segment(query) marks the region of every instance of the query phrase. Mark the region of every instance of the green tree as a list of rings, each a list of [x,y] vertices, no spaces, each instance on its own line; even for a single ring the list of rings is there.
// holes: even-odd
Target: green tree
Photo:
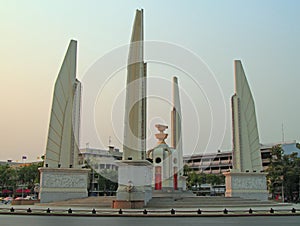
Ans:
[[[18,182],[19,185],[22,184],[26,185],[29,189],[31,189],[33,188],[35,183],[39,183],[39,178],[40,180],[38,168],[41,167],[42,167],[43,163],[34,163],[27,166],[25,166],[18,168],[17,172]]]
[[[213,174],[198,173],[193,170],[186,165],[185,164],[184,171],[187,175],[187,188],[191,190],[195,188],[201,186],[199,185],[204,184],[219,185],[225,183],[225,179],[224,175],[220,174],[219,175]]]
[[[3,189],[6,188],[10,188],[15,189],[15,187],[17,179],[17,173],[15,169],[11,167],[7,164],[5,165],[1,165],[0,168],[0,185]]]
[[[206,177],[206,183],[208,184],[217,185],[224,184],[225,182],[225,176],[221,174],[218,175],[214,174],[207,174]]]
[[[89,181],[90,181],[88,190],[92,192],[93,192],[94,189],[98,189],[100,191],[104,191],[105,193],[109,192],[114,192],[117,190],[118,186],[118,175],[117,171],[113,170],[110,170],[106,169],[102,170],[100,174],[95,170],[92,167],[86,160],[85,163],[85,168],[91,169],[91,171],[89,175]],[[96,183],[96,184],[94,183],[95,181]],[[98,187],[93,187],[96,186]]]
[[[277,145],[272,148],[272,157],[270,161],[270,164],[267,170],[268,186],[269,191],[272,195],[272,198],[275,198],[276,193],[282,193],[283,190],[284,197],[288,200],[293,200],[299,197],[299,186],[300,164],[300,160],[297,155],[297,153],[293,153],[288,155],[284,155],[284,152],[281,145]]]
[[[194,171],[190,171],[187,176],[187,182],[186,180],[187,186],[187,188],[190,190],[194,189],[192,188],[197,186],[202,183],[199,181],[202,180],[198,174]]]
[[[118,176],[117,171],[113,170],[108,170],[106,169],[100,172],[102,173],[100,174],[99,175],[98,181],[99,185],[99,190],[106,192],[112,192],[116,191],[118,187],[118,182],[117,184],[118,178]]]
[[[186,164],[185,164],[183,168],[183,175],[186,176],[193,170]]]

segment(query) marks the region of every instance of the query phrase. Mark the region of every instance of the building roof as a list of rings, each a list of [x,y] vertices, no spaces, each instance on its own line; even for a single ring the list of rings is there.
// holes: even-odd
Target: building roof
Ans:
[[[217,151],[219,152],[209,153],[203,153],[199,154],[187,155],[183,156],[184,159],[202,158],[212,158],[216,156],[223,156],[221,155],[225,156],[232,155],[232,151]]]
[[[109,150],[106,150],[94,148],[88,148],[80,149],[80,153],[86,155],[84,154],[89,154],[101,156],[106,157],[111,156],[118,157],[122,157],[122,152],[119,151],[119,149],[116,149],[112,147],[110,147]]]

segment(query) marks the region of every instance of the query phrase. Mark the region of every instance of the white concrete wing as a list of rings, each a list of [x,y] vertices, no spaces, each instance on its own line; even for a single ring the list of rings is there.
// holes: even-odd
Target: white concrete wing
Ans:
[[[78,152],[79,129],[80,101],[80,97],[81,87],[80,83],[76,78],[76,63],[77,41],[71,40],[60,70],[56,81],[54,89],[52,106],[49,126],[47,143],[45,161],[45,166],[53,168],[61,167],[66,168],[73,167],[77,164]]]
[[[260,150],[259,137],[257,123],[254,100],[242,66],[241,61],[237,60],[235,62],[235,94],[232,98],[233,136],[233,158],[234,156],[233,168],[238,171],[243,172],[247,171],[252,172],[254,171],[259,172],[263,169]]]

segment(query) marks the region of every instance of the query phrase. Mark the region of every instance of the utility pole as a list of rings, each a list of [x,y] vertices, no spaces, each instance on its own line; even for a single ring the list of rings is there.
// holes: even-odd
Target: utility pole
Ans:
[[[282,142],[283,144],[285,139],[284,136],[284,124],[282,122]]]
[[[282,185],[282,201],[284,204],[285,199],[284,201],[284,191],[283,182]]]

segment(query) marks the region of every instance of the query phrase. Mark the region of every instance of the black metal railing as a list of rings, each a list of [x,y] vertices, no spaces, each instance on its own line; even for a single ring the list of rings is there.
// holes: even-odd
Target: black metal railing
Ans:
[[[192,210],[177,209],[173,208],[167,210],[155,209],[94,209],[80,209],[76,208],[58,209],[48,207],[44,209],[40,208],[20,208],[13,207],[9,208],[0,208],[0,214],[8,214],[25,215],[29,214],[34,215],[49,215],[72,216],[117,216],[115,215],[124,216],[177,216],[238,216],[243,216],[247,215],[251,216],[280,215],[300,215],[300,209],[291,208],[279,209],[272,208],[264,209],[256,209],[252,208],[246,209],[232,209],[226,208],[222,209],[210,210],[200,209],[200,208]]]

